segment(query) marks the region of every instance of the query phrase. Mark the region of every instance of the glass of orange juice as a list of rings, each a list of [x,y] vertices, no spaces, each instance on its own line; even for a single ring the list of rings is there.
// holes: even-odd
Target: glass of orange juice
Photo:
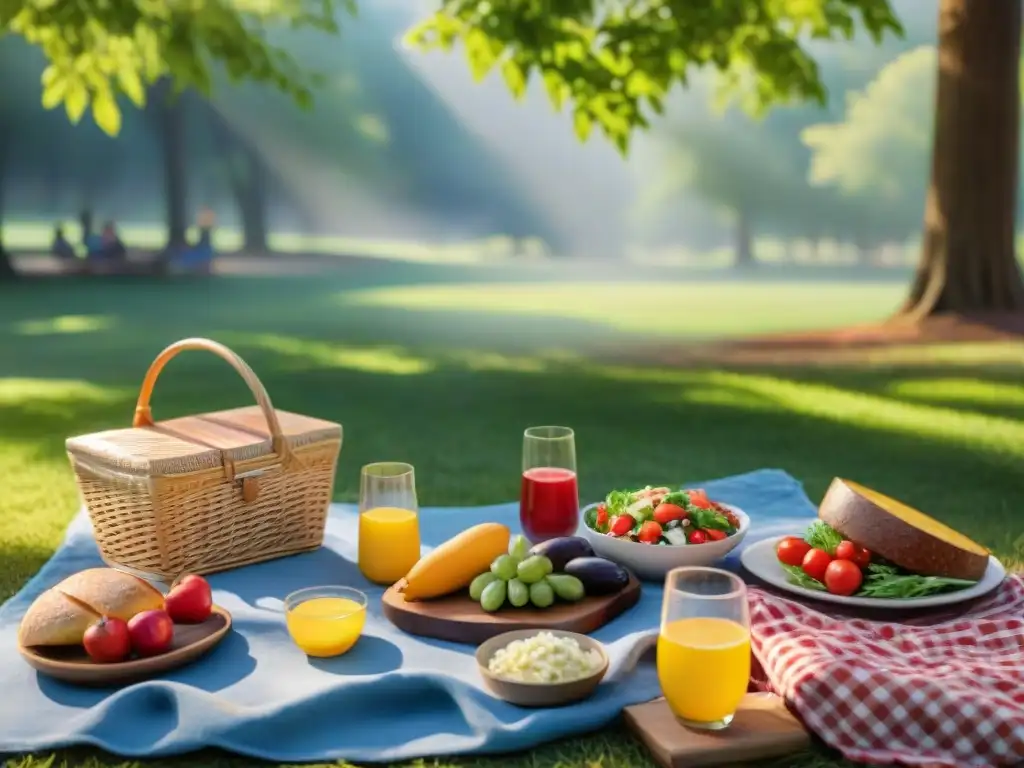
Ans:
[[[325,586],[304,589],[290,594],[285,600],[286,627],[293,640],[307,655],[315,657],[329,657],[341,655],[351,649],[361,636],[366,620],[367,597],[362,591],[340,586]]]
[[[397,462],[381,462],[364,466],[361,475],[359,510],[358,565],[363,575],[371,582],[389,586],[404,578],[420,558],[420,534],[418,520],[418,504],[415,485],[414,468],[409,464]]]
[[[751,654],[746,586],[740,578],[724,570],[702,567],[684,567],[671,570],[666,577],[661,624],[657,647],[657,671],[663,693],[673,713],[688,727],[706,730],[718,730],[728,726],[748,688],[751,671]]]

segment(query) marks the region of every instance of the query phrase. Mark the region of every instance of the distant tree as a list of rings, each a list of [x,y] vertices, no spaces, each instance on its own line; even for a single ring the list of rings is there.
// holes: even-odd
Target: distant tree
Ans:
[[[732,116],[718,119],[709,116],[699,119],[685,119],[659,134],[665,155],[656,179],[649,189],[647,204],[676,203],[686,196],[697,197],[719,211],[734,233],[735,264],[740,268],[755,264],[754,242],[758,229],[799,206],[798,195],[803,182],[801,170],[794,166],[786,152],[775,146],[764,132],[753,129],[747,120]]]
[[[933,113],[936,54],[934,47],[920,47],[896,58],[862,91],[848,94],[844,121],[809,126],[802,133],[802,139],[812,153],[808,179],[812,185],[834,189],[849,200],[853,240],[868,248],[884,237],[905,241],[919,226],[924,205]]]
[[[213,68],[221,63],[234,80],[252,80],[271,84],[307,104],[311,97],[310,78],[286,51],[267,42],[266,26],[284,22],[334,32],[338,5],[354,12],[354,0],[207,0],[197,3],[182,3],[169,0],[112,3],[105,0],[83,0],[73,3],[16,1],[0,3],[0,34],[15,34],[41,49],[50,63],[42,76],[43,102],[49,109],[63,104],[72,123],[77,123],[91,104],[93,119],[106,133],[117,134],[122,122],[117,95],[123,94],[138,107],[145,106],[148,87],[167,77],[178,91],[190,87],[204,93],[210,90]]]

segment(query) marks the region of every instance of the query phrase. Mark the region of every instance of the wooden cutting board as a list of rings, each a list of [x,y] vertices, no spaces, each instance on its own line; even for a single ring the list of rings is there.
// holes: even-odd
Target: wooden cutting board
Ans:
[[[698,766],[729,765],[760,759],[785,756],[805,750],[811,743],[810,736],[798,719],[791,714],[780,697],[771,694],[751,693],[746,695],[729,727],[720,731],[704,732],[689,729],[680,724],[663,698],[626,708],[623,713],[626,723],[650,751],[655,760],[666,768],[689,768]]]
[[[544,610],[529,607],[515,608],[507,605],[495,613],[487,613],[464,592],[431,600],[407,602],[394,586],[385,591],[382,601],[384,615],[398,628],[410,634],[456,642],[477,645],[504,632],[527,629],[554,629],[589,634],[635,605],[640,598],[641,586],[637,579],[631,575],[628,585],[618,592],[607,596],[587,597],[577,603],[558,602]]]

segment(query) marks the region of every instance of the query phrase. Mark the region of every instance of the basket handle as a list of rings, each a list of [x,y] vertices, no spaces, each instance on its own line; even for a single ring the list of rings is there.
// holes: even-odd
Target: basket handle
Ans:
[[[205,338],[188,338],[169,345],[158,355],[149,368],[142,383],[133,419],[133,427],[149,427],[154,426],[150,402],[154,387],[165,365],[182,351],[189,350],[201,350],[214,353],[230,364],[239,374],[250,389],[268,424],[274,452],[282,458],[287,448],[278,417],[266,389],[252,369],[235,353],[220,343]]]

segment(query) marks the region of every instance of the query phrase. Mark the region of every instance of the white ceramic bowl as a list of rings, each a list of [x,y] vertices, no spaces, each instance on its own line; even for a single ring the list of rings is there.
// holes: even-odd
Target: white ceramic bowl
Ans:
[[[742,541],[751,525],[746,513],[737,507],[719,502],[734,513],[741,523],[736,533],[720,541],[710,541],[703,544],[678,546],[661,546],[645,544],[611,537],[597,532],[585,525],[586,513],[598,504],[590,504],[581,511],[578,535],[590,542],[597,556],[613,561],[630,570],[643,580],[662,580],[668,572],[674,568],[686,566],[710,566],[722,559]]]

